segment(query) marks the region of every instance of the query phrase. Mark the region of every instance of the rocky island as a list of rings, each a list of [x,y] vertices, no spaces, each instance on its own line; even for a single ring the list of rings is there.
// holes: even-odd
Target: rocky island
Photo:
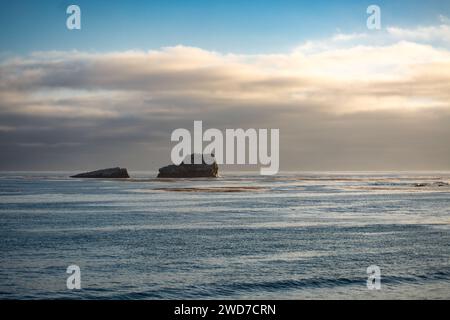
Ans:
[[[158,178],[189,178],[218,177],[218,165],[214,158],[214,155],[195,155],[190,155],[191,161],[188,163],[183,162],[179,165],[171,165],[160,168],[159,171]],[[194,158],[202,156],[202,163],[198,164],[194,164]],[[211,157],[209,161],[205,161],[206,157]]]
[[[73,178],[129,178],[129,175],[126,168],[114,167],[116,168],[111,168],[98,170],[89,172],[81,173],[70,177]]]

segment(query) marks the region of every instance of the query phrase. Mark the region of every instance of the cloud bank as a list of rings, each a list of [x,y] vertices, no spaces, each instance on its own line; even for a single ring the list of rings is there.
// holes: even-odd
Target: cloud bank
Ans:
[[[121,164],[135,170],[156,170],[158,166],[167,162],[170,156],[170,133],[178,127],[191,128],[194,120],[203,120],[204,127],[229,128],[280,128],[280,152],[281,170],[341,170],[450,169],[450,51],[444,46],[437,45],[432,41],[449,42],[449,26],[444,23],[438,26],[413,29],[387,28],[389,40],[382,43],[366,34],[338,34],[329,39],[305,43],[287,53],[251,55],[225,54],[182,45],[157,50],[98,53],[86,52],[37,52],[4,60],[0,63],[0,170],[34,170],[87,169]]]

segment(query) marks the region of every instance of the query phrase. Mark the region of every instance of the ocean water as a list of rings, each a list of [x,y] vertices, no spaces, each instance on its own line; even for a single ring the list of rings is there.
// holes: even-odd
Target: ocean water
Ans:
[[[135,172],[130,180],[96,180],[68,179],[69,172],[12,172],[0,174],[0,299],[215,299],[438,299],[450,299],[450,198],[450,173],[283,173],[271,178],[247,173],[225,173],[218,179],[154,180],[154,173]],[[381,290],[369,290],[366,285],[367,277],[366,268],[375,264],[381,268]],[[77,264],[81,270],[81,290],[67,290],[67,266]]]

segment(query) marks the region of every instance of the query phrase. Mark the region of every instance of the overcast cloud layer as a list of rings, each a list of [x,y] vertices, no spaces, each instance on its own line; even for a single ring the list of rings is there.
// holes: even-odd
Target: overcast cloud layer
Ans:
[[[383,35],[351,34],[337,34],[329,39],[307,42],[288,53],[278,54],[244,55],[225,54],[184,46],[169,47],[147,52],[139,51],[100,53],[78,52],[41,52],[9,58],[0,64],[0,170],[85,170],[120,165],[133,170],[154,170],[169,161],[171,148],[170,135],[175,128],[192,128],[194,120],[203,120],[205,128],[280,128],[280,170],[450,170],[450,27],[443,17],[440,25],[413,29],[389,28]]]

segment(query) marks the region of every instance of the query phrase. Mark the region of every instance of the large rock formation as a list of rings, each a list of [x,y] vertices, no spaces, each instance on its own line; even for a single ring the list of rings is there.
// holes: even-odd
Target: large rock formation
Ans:
[[[73,178],[129,178],[129,176],[126,168],[121,168],[117,167],[115,168],[111,168],[98,170],[90,172],[83,173],[72,176],[70,177]]]
[[[160,168],[159,171],[158,178],[191,178],[214,177],[218,177],[218,166],[214,158],[214,155],[209,156],[205,155],[190,155],[191,163],[185,163],[186,161],[183,162],[179,165],[171,165]],[[194,159],[197,157],[202,157],[201,164],[194,164]],[[209,160],[205,162],[205,159]]]

